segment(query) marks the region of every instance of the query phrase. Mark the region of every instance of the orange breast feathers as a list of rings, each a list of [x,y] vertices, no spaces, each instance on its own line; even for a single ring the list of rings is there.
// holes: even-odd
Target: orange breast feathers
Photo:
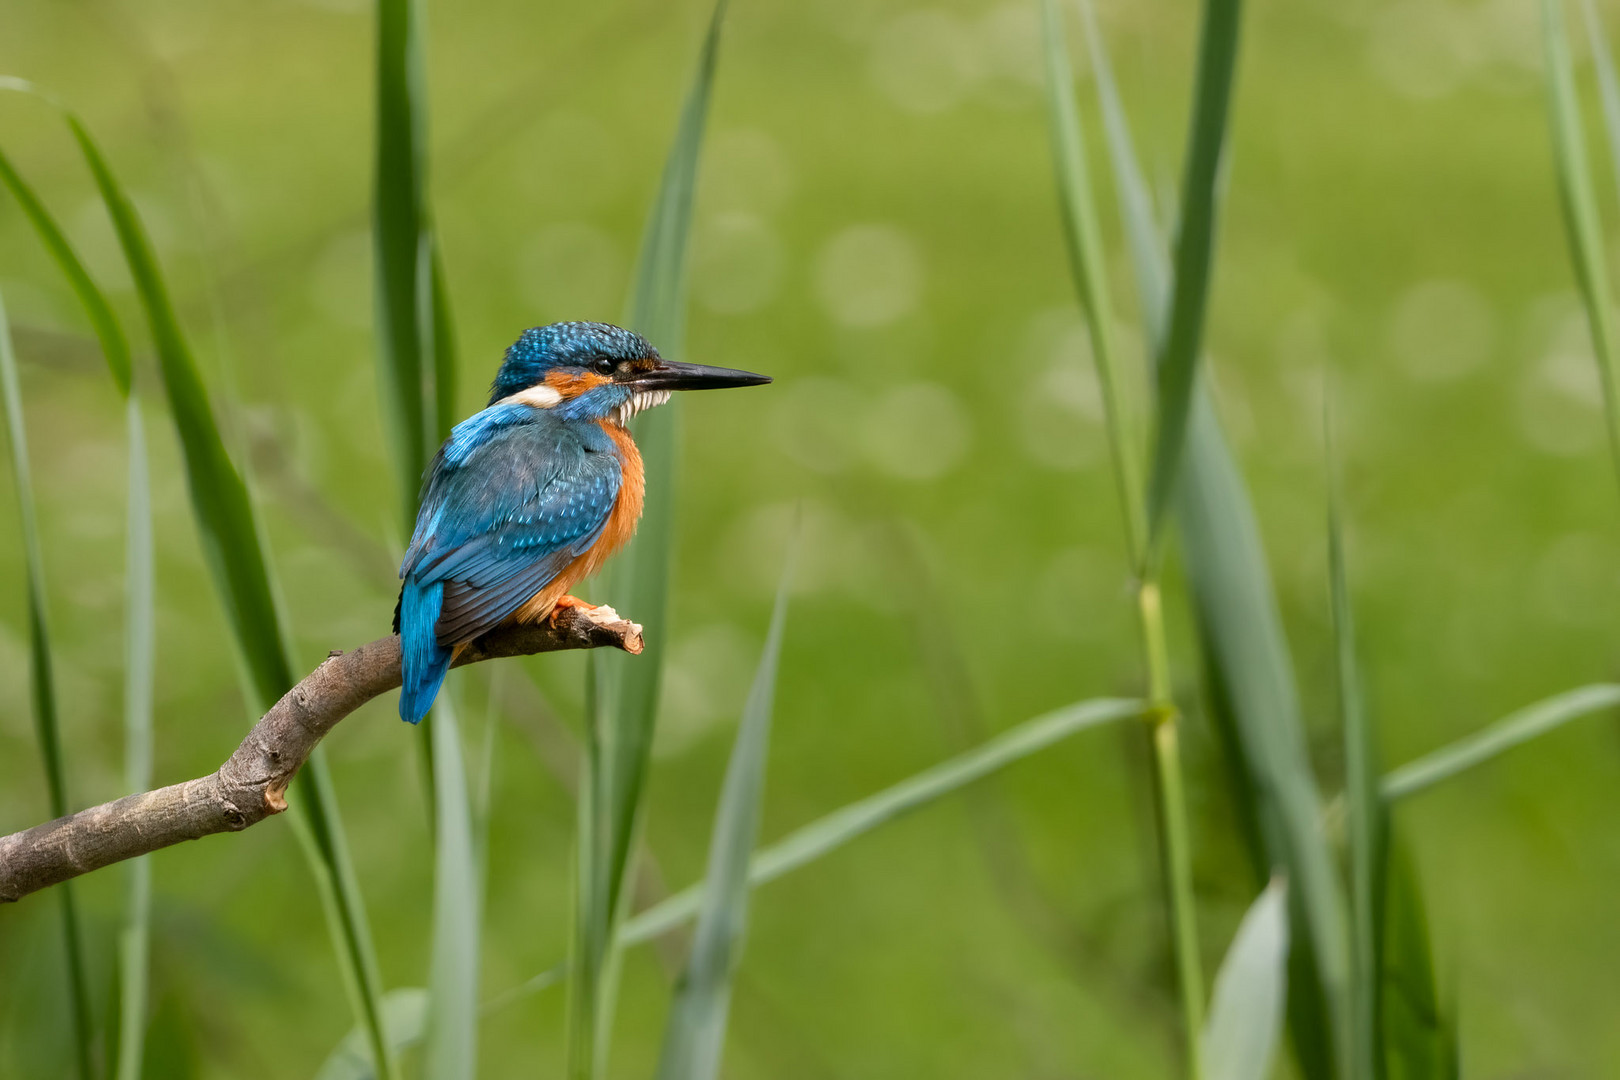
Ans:
[[[598,539],[589,549],[569,563],[555,578],[517,609],[510,621],[521,623],[539,622],[549,617],[560,599],[569,593],[576,583],[594,574],[606,560],[623,547],[631,539],[643,509],[645,490],[645,478],[642,457],[628,431],[622,426],[609,421],[601,421],[602,428],[615,443],[621,466],[621,482],[618,496]]]

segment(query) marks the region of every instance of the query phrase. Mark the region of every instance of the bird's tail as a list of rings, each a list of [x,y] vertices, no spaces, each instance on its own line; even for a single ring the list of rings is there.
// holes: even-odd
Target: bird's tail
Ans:
[[[401,641],[402,681],[399,710],[402,719],[413,724],[418,723],[433,704],[451,663],[452,650],[439,645],[436,634],[436,624],[440,614],[443,595],[443,582],[424,586],[408,580],[403,587],[400,603],[399,628]]]

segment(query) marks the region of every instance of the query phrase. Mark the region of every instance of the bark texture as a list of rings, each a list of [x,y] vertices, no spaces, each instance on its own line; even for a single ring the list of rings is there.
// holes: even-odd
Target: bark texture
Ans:
[[[97,869],[185,841],[217,833],[240,831],[286,809],[286,789],[318,743],[338,722],[370,700],[401,685],[400,641],[391,635],[347,652],[333,653],[264,714],[225,763],[213,774],[112,801],[0,838],[0,903],[17,901],[28,894]],[[497,629],[466,647],[452,665],[458,667],[491,659],[570,649],[613,647],[638,655],[642,650],[641,626],[621,619],[611,608],[559,608],[552,620],[538,625]]]

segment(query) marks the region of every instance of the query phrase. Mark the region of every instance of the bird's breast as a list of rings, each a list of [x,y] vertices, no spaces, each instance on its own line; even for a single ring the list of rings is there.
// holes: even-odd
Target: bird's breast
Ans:
[[[619,492],[600,537],[586,554],[587,565],[580,577],[587,577],[594,573],[606,559],[619,550],[631,539],[643,510],[645,491],[645,477],[642,457],[628,430],[622,426],[604,420],[600,425],[615,445],[621,468],[621,480]]]

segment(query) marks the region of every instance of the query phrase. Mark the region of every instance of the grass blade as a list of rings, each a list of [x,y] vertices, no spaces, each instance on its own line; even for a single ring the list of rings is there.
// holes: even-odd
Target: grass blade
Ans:
[[[1126,521],[1127,549],[1136,576],[1135,589],[1150,696],[1156,711],[1152,731],[1158,806],[1155,818],[1172,935],[1189,1073],[1198,1077],[1197,1042],[1203,1022],[1203,980],[1192,874],[1190,839],[1179,750],[1179,719],[1172,693],[1159,587],[1147,546],[1145,514],[1127,419],[1120,399],[1112,336],[1112,308],[1067,51],[1055,0],[1042,0],[1048,92],[1048,115],[1071,269],[1090,331],[1090,340],[1103,396],[1115,480]]]
[[[1102,391],[1115,475],[1126,523],[1127,544],[1133,564],[1140,571],[1146,531],[1136,460],[1120,395],[1112,329],[1112,305],[1078,110],[1073,97],[1073,77],[1055,0],[1041,0],[1048,90],[1048,117],[1069,262],[1080,301],[1086,314],[1089,337]]]
[[[1490,760],[1506,751],[1556,729],[1573,720],[1620,705],[1620,684],[1592,684],[1558,694],[1520,709],[1487,728],[1392,771],[1382,781],[1383,798],[1391,801],[1408,798]]]
[[[1334,447],[1332,417],[1325,414],[1329,484],[1328,523],[1330,591],[1340,717],[1344,742],[1350,876],[1351,937],[1350,1076],[1356,1080],[1375,1080],[1379,1075],[1381,997],[1380,965],[1388,835],[1387,810],[1379,790],[1379,768],[1375,734],[1365,714],[1356,652],[1353,611],[1350,601],[1343,538],[1341,482]]]
[[[1604,398],[1611,455],[1620,477],[1620,378],[1616,372],[1616,337],[1602,228],[1591,183],[1587,151],[1561,0],[1542,0],[1543,32],[1548,84],[1549,123],[1552,130],[1561,206],[1570,256],[1585,307]]]
[[[1620,76],[1617,76],[1614,59],[1600,17],[1592,0],[1582,0],[1582,8],[1599,86],[1601,106],[1611,159],[1616,169],[1614,180],[1620,185]]]
[[[1174,249],[1167,329],[1157,356],[1158,414],[1148,505],[1150,537],[1156,540],[1179,473],[1200,359],[1214,248],[1214,237],[1230,101],[1239,36],[1240,0],[1205,0],[1178,228]]]
[[[0,395],[3,401],[26,565],[30,650],[30,682],[36,730],[39,739],[52,815],[60,817],[69,811],[47,612],[47,595],[15,355],[4,307],[0,301]],[[74,1060],[81,1080],[90,1080],[94,1075],[91,1052],[93,1037],[82,929],[72,889],[59,889],[74,1036]]]
[[[453,363],[447,335],[437,323],[447,314],[447,303],[433,236],[427,198],[426,94],[421,41],[424,19],[421,0],[377,0],[376,141],[373,199],[373,230],[380,373],[385,424],[393,440],[405,536],[413,530],[418,490],[428,464],[453,421]]]
[[[121,395],[130,397],[132,382],[132,361],[127,341],[110,305],[67,240],[65,235],[29,185],[25,182],[4,153],[0,151],[0,181],[11,193],[36,231],[47,251],[67,279],[72,290],[84,309]]]
[[[580,796],[576,915],[568,1038],[568,1076],[593,1078],[603,1070],[616,993],[615,936],[623,911],[630,854],[637,832],[665,652],[671,552],[673,548],[678,407],[677,401],[638,416],[634,430],[646,467],[646,501],[635,539],[615,561],[601,587],[615,606],[632,614],[645,628],[646,649],[640,657],[604,656],[605,650],[594,650],[587,664],[588,739]],[[644,235],[627,321],[668,356],[680,355],[684,330],[687,254],[693,198],[725,7],[722,0],[714,8]]]
[[[1421,893],[1409,853],[1400,845],[1395,845],[1389,864],[1384,940],[1380,952],[1380,993],[1384,1075],[1391,1080],[1456,1080],[1460,1075],[1460,1057],[1456,1028],[1441,1008],[1434,970],[1432,946]]]
[[[749,892],[749,863],[758,830],[768,757],[768,748],[781,646],[797,544],[793,541],[781,577],[764,649],[744,708],[722,788],[711,840],[704,889],[692,951],[676,989],[657,1071],[658,1080],[714,1080],[719,1076],[733,975],[745,937]]]
[[[120,394],[125,396],[129,467],[128,476],[125,659],[126,790],[133,792],[150,788],[152,748],[153,640],[153,556],[147,456],[140,408],[132,386],[132,363],[128,342],[109,302],[49,211],[5,155],[0,152],[0,181],[12,194],[83,307]],[[140,1074],[147,1010],[150,885],[150,864],[144,858],[131,861],[126,868],[126,906],[118,938],[118,1025],[110,1044],[116,1047],[115,1080],[137,1080]],[[29,92],[27,85],[0,79],[5,88]]]
[[[1286,991],[1289,926],[1285,879],[1274,879],[1246,913],[1216,977],[1208,1022],[1200,1047],[1204,1075],[1211,1080],[1266,1080],[1280,1039]]]
[[[134,207],[79,117],[64,109],[64,117],[85,158],[117,234],[151,330],[170,411],[186,463],[188,487],[206,561],[222,599],[247,676],[251,706],[260,712],[293,685],[292,671],[265,550],[246,483],[234,467],[222,441],[195,360],[181,330],[149,240]],[[389,1059],[381,1025],[381,987],[370,931],[322,752],[315,751],[295,784],[294,816],[327,911],[337,957],[359,1017],[369,1030],[383,1080],[392,1080],[398,1072]]]
[[[460,727],[451,694],[440,694],[431,731],[435,764],[437,833],[434,864],[434,909],[424,1053],[421,1074],[424,1080],[471,1080],[476,1076],[481,889]]]
[[[138,400],[132,395],[126,406],[129,457],[127,526],[125,664],[125,790],[134,793],[151,788],[153,748],[153,702],[155,663],[154,560],[148,462],[143,423]],[[151,884],[150,860],[144,857],[130,861],[127,868],[126,909],[118,941],[119,1007],[115,1080],[140,1080],[148,1009]]]
[[[1328,1076],[1345,1066],[1349,962],[1344,905],[1327,839],[1320,826],[1319,797],[1307,755],[1291,661],[1255,515],[1240,471],[1202,384],[1194,386],[1188,419],[1182,481],[1175,487],[1177,516],[1216,730],[1232,770],[1260,870],[1288,868],[1293,924],[1289,1014],[1293,1042],[1308,1077]],[[1080,0],[1099,89],[1111,162],[1142,306],[1145,334],[1155,356],[1164,356],[1173,284],[1148,191],[1090,3]]]
[[[393,1053],[397,1055],[422,1041],[428,1022],[430,991],[417,987],[394,989],[383,996],[381,1005],[386,1037]],[[364,1028],[356,1027],[349,1032],[332,1051],[315,1075],[315,1080],[377,1080],[368,1036]]]
[[[823,856],[882,825],[914,811],[1082,731],[1118,721],[1144,718],[1150,709],[1146,702],[1128,699],[1090,699],[1029,720],[982,744],[875,794],[831,812],[754,854],[749,867],[750,887],[760,886]],[[694,917],[702,907],[704,888],[700,883],[673,895],[625,923],[619,936],[622,945],[641,943],[661,935]]]

